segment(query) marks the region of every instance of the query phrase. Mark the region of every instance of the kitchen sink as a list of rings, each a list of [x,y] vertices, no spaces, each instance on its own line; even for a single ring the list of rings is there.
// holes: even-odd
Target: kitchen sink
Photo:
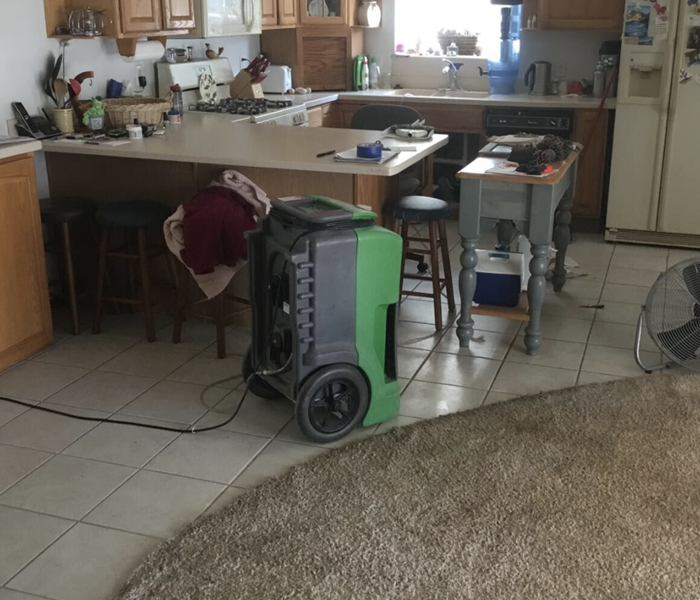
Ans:
[[[392,90],[385,93],[388,96],[426,98],[473,99],[478,99],[487,98],[490,96],[489,92],[440,90],[430,89],[421,89],[407,88],[405,89]]]

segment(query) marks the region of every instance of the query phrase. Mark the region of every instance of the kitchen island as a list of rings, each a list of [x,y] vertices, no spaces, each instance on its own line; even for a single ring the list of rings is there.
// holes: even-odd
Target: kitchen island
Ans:
[[[80,141],[62,140],[44,142],[51,190],[53,196],[85,196],[99,203],[130,199],[147,199],[162,202],[174,208],[190,199],[197,190],[205,186],[225,169],[234,168],[259,184],[272,198],[301,194],[316,194],[328,196],[354,204],[368,206],[381,215],[385,204],[398,195],[398,174],[419,163],[425,163],[426,186],[431,192],[430,158],[436,150],[447,144],[448,135],[436,135],[429,141],[384,141],[392,147],[411,146],[415,151],[405,151],[382,165],[336,162],[331,155],[318,158],[318,154],[348,150],[361,143],[378,141],[380,132],[333,129],[265,126],[215,115],[187,113],[181,125],[170,125],[164,135],[129,142],[121,145],[90,145]]]

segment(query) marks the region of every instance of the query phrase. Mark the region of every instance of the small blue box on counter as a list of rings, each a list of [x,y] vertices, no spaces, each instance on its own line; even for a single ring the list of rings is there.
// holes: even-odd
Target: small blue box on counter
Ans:
[[[524,262],[523,254],[478,250],[477,277],[477,284],[474,302],[478,304],[513,307],[518,305],[521,293]]]

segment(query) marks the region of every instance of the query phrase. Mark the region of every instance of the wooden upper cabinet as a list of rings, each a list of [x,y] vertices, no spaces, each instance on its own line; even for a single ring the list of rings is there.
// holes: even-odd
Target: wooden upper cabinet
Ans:
[[[296,25],[298,22],[298,0],[278,0],[278,21],[280,25]]]
[[[278,0],[261,0],[261,20],[262,26],[274,26],[278,25]]]
[[[123,34],[134,33],[144,33],[162,31],[161,4],[161,0],[120,0],[121,24],[121,29]],[[175,4],[180,4],[179,0],[175,0]]]
[[[348,12],[348,0],[299,0],[300,4],[300,12],[299,19],[302,24],[307,25],[341,25],[349,23]]]
[[[538,25],[539,29],[568,30],[581,30],[622,32],[625,0],[539,0]]]
[[[194,4],[195,0],[162,0],[163,16],[163,28],[167,30],[190,29],[194,28],[196,24],[195,19],[195,9]]]

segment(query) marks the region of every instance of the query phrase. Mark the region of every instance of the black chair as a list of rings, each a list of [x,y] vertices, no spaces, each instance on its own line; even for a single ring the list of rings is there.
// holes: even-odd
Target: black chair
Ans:
[[[411,124],[421,119],[420,115],[415,109],[405,106],[389,104],[374,104],[361,107],[353,114],[350,125],[351,129],[384,131],[392,125],[403,124]],[[421,189],[421,182],[419,178],[409,175],[402,175],[399,179],[399,189],[401,197],[419,193]]]
[[[435,326],[438,331],[443,328],[442,309],[442,292],[446,289],[448,308],[451,312],[456,310],[448,243],[446,234],[445,221],[450,217],[452,212],[448,203],[439,199],[421,196],[408,196],[389,206],[385,212],[399,222],[401,236],[403,240],[403,254],[401,272],[401,289],[403,290],[403,278],[432,282],[433,289],[432,293],[413,291],[403,291],[403,295],[432,298],[435,312]],[[408,275],[404,274],[406,258],[411,258],[411,242],[428,243],[431,262],[431,276],[419,275]],[[409,223],[425,223],[428,227],[428,238],[417,237],[409,235]],[[439,252],[442,255],[443,278],[440,275]]]

